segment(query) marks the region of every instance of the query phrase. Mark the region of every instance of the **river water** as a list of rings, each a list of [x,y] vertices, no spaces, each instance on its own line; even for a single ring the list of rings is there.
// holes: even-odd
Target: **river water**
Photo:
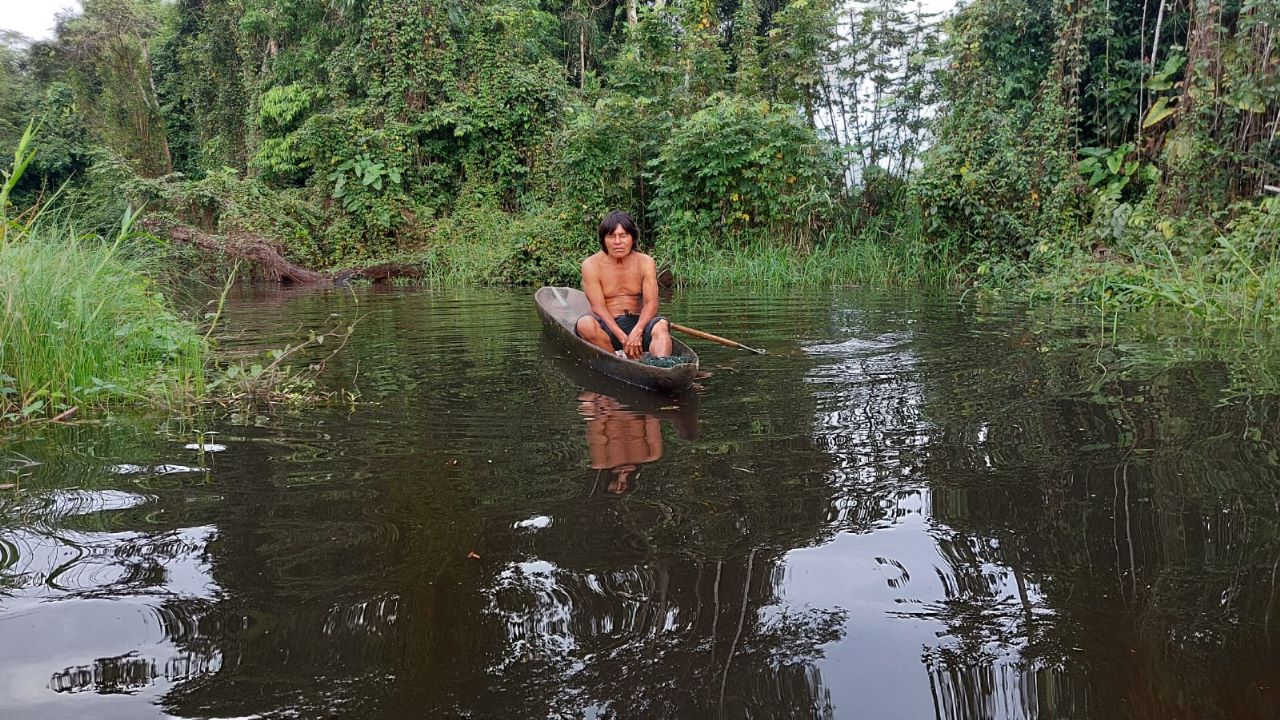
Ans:
[[[362,316],[350,345],[326,365],[323,386],[359,392],[357,403],[209,411],[193,420],[146,413],[10,439],[0,450],[0,718],[262,717],[267,718],[1273,718],[1280,714],[1280,657],[1274,637],[1280,548],[1280,404],[1237,368],[1164,340],[1118,343],[1086,317],[940,294],[857,289],[794,293],[680,291],[664,307],[679,321],[768,349],[762,357],[694,341],[707,374],[692,398],[650,397],[578,372],[543,337],[528,291],[310,290],[244,288],[231,301],[225,347],[236,353],[283,345],[333,321]]]

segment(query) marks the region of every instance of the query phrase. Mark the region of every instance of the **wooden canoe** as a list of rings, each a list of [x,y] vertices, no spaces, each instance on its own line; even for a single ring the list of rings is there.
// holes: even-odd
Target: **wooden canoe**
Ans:
[[[574,330],[578,318],[590,312],[589,304],[584,293],[574,288],[560,287],[542,287],[535,293],[534,300],[543,325],[560,346],[577,362],[587,366],[594,371],[632,385],[653,391],[678,394],[688,390],[698,372],[699,362],[697,354],[686,345],[673,338],[673,354],[684,357],[688,362],[669,368],[656,367],[615,355],[593,345],[577,336]]]

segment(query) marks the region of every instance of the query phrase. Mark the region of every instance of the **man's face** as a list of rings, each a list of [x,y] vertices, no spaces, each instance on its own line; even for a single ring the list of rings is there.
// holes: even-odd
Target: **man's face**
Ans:
[[[604,241],[609,256],[618,259],[626,257],[631,251],[634,243],[634,239],[631,234],[627,232],[621,224],[619,224],[605,236]]]

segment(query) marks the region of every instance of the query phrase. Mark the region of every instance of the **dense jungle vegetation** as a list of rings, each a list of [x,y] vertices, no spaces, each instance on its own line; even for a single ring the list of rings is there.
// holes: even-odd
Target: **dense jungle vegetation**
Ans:
[[[251,232],[279,243],[291,259],[309,267],[337,267],[397,256],[421,262],[433,278],[530,283],[572,279],[601,210],[617,206],[636,213],[658,256],[683,281],[837,282],[918,279],[1003,285],[1030,279],[1060,295],[1168,303],[1216,317],[1274,313],[1280,281],[1274,262],[1280,80],[1277,0],[973,0],[942,19],[905,0],[694,1],[398,0],[86,0],[83,13],[61,18],[53,40],[33,43],[9,36],[0,56],[0,141],[12,147],[30,118],[39,119],[38,153],[14,193],[32,199],[64,186],[90,225],[106,225],[132,203],[154,218],[220,235]]]

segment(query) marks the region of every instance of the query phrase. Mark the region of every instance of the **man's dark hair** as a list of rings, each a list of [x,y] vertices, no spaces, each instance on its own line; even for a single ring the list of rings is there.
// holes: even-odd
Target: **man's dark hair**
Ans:
[[[607,254],[608,251],[605,244],[605,237],[620,225],[633,239],[633,250],[638,249],[640,238],[638,229],[630,215],[620,210],[614,210],[607,214],[599,225],[598,234],[601,250]]]

